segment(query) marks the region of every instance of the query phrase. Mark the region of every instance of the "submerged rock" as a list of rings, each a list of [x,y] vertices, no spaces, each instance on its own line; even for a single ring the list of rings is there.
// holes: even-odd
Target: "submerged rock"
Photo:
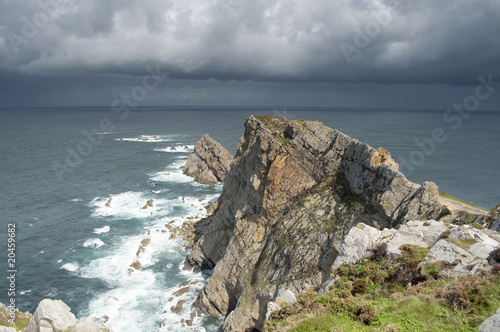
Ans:
[[[236,156],[225,177],[223,190],[214,213],[194,226],[198,241],[184,263],[186,268],[198,270],[213,269],[213,273],[193,305],[204,313],[216,316],[226,316],[224,331],[243,331],[254,328],[262,329],[269,303],[276,300],[280,291],[289,290],[296,294],[312,286],[321,284],[329,278],[332,265],[337,257],[344,239],[353,226],[361,222],[376,228],[397,227],[411,220],[438,218],[443,212],[443,206],[439,203],[437,186],[430,181],[421,185],[411,182],[399,171],[396,163],[385,149],[375,149],[319,122],[296,120],[291,121],[277,116],[250,116],[245,123],[245,132],[239,143]]]
[[[191,154],[183,170],[183,173],[194,178],[195,181],[204,184],[214,184],[224,181],[226,172],[228,171],[230,163],[232,162],[233,158],[230,153],[208,135],[204,135],[196,144],[194,149],[194,153]]]

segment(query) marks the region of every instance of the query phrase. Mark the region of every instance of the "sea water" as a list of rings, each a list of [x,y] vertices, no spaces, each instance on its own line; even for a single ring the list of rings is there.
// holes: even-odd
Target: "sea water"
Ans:
[[[222,190],[222,185],[202,185],[183,175],[181,170],[199,137],[207,133],[234,154],[239,138],[243,134],[245,118],[252,114],[267,114],[321,121],[376,148],[381,146],[389,150],[397,162],[406,161],[407,176],[414,182],[435,181],[442,191],[488,208],[500,203],[500,179],[498,175],[500,136],[498,129],[500,113],[476,112],[456,130],[443,120],[441,112],[370,110],[277,108],[256,108],[136,109],[122,117],[108,109],[58,109],[0,110],[0,161],[2,234],[0,246],[3,252],[0,302],[7,303],[7,223],[16,223],[16,257],[17,261],[16,304],[22,310],[34,311],[39,301],[45,298],[60,299],[69,305],[78,317],[89,316],[97,320],[105,320],[107,326],[117,331],[162,331],[172,327],[175,331],[217,331],[220,321],[204,317],[196,318],[192,326],[182,326],[180,318],[190,318],[190,305],[202,288],[207,275],[184,270],[183,263],[186,253],[178,247],[183,242],[178,238],[172,239],[164,224],[180,225],[189,218],[199,219],[205,215],[204,205],[210,200],[216,199]],[[447,139],[432,143],[432,132],[439,128]],[[181,300],[186,301],[180,314],[172,314],[171,307]],[[189,291],[179,296],[172,295],[189,280]],[[137,251],[143,239],[149,239],[150,243],[138,258]],[[143,267],[138,271],[130,272],[130,266],[137,258]],[[154,199],[153,207],[143,208],[149,199]]]

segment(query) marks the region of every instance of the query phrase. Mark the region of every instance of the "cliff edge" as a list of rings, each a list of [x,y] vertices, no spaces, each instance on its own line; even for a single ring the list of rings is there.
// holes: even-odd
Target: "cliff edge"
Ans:
[[[223,190],[214,213],[196,225],[197,242],[185,262],[185,268],[213,269],[213,274],[207,281],[204,289],[193,305],[204,313],[216,316],[225,316],[224,331],[262,330],[268,304],[286,289],[298,293],[314,285],[319,285],[329,279],[333,263],[337,257],[344,239],[351,228],[361,222],[378,229],[395,228],[409,220],[438,219],[450,212],[440,204],[437,186],[430,181],[420,185],[409,181],[398,169],[398,165],[384,148],[375,149],[319,122],[287,119],[275,116],[250,116],[245,123],[245,131],[240,140],[235,158],[225,177]]]

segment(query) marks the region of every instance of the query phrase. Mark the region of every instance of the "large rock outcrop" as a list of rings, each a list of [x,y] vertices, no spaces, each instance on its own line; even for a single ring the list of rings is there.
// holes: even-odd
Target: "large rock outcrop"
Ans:
[[[385,244],[385,255],[387,259],[394,259],[402,254],[400,248],[404,245],[412,245],[430,249],[422,263],[448,262],[450,266],[448,274],[453,275],[474,274],[483,269],[491,269],[492,265],[500,263],[494,259],[496,250],[500,247],[500,234],[486,229],[480,230],[468,225],[463,226],[447,224],[433,220],[427,221],[411,221],[403,225],[398,229],[388,229],[380,230],[361,223],[352,228],[344,239],[340,252],[331,268],[336,268],[344,264],[353,264],[360,259],[374,254],[374,250]]]
[[[208,135],[204,135],[196,144],[194,149],[194,153],[191,154],[183,170],[184,174],[194,178],[196,182],[204,184],[214,184],[224,181],[225,175],[233,158],[230,153],[217,142]]]
[[[77,320],[70,307],[60,300],[55,300],[45,299],[40,302],[27,327],[25,332],[59,332],[63,331],[80,332],[96,332],[111,331],[88,318],[82,318]]]
[[[205,313],[216,316],[225,316],[224,331],[244,331],[262,328],[269,302],[276,300],[281,291],[290,290],[297,293],[326,281],[346,235],[353,226],[361,222],[376,228],[395,228],[410,220],[437,219],[446,211],[439,202],[437,186],[433,183],[415,184],[398,171],[398,166],[385,149],[375,149],[319,122],[286,119],[274,116],[250,116],[245,123],[245,132],[239,143],[236,156],[226,176],[218,207],[212,216],[200,222],[197,232],[198,240],[185,262],[186,268],[214,270],[205,287],[193,305]]]

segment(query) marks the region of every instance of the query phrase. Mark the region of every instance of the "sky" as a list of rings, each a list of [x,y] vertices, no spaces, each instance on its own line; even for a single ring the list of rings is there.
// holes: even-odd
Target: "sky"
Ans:
[[[0,108],[93,106],[104,107],[121,104],[135,106],[289,106],[418,109],[442,110],[457,105],[483,110],[500,110],[500,66],[500,0],[182,0],[0,0]]]

